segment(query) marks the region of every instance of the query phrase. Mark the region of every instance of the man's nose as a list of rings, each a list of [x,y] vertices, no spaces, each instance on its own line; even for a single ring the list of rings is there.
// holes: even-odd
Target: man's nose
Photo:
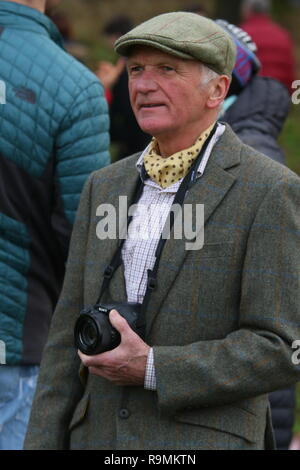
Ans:
[[[147,93],[155,91],[158,89],[158,85],[152,72],[144,70],[139,77],[136,77],[134,86],[136,91],[142,93]]]

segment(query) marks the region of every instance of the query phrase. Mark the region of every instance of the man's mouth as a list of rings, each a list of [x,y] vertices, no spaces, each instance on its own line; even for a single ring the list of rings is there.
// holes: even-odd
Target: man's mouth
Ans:
[[[156,103],[158,104],[143,104],[139,105],[139,109],[147,109],[161,107],[165,105],[161,103]]]

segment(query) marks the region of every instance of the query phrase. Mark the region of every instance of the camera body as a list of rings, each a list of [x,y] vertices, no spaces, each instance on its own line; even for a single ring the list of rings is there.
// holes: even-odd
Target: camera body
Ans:
[[[120,334],[111,324],[109,320],[109,314],[111,310],[117,310],[125,319],[133,331],[143,338],[145,334],[145,326],[137,322],[140,318],[142,305],[138,303],[112,303],[110,304],[97,304],[93,306],[89,306],[82,310],[76,322],[74,330],[74,337],[75,347],[85,354],[91,356],[115,349],[120,344],[121,340]]]

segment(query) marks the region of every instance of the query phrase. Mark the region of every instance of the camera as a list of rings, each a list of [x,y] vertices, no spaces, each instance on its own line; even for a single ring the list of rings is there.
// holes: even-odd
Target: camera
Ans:
[[[143,338],[145,333],[145,325],[141,324],[141,304],[133,303],[116,303],[112,304],[97,304],[93,306],[89,306],[80,312],[80,316],[76,322],[74,330],[74,337],[75,347],[85,354],[90,356],[99,354],[116,348],[121,343],[121,338],[119,333],[111,324],[109,320],[109,314],[111,310],[117,310],[126,320],[133,331]]]

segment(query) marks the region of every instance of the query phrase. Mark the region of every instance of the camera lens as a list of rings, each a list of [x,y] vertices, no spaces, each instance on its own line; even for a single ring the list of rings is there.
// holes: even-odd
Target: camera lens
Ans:
[[[74,333],[75,344],[76,348],[85,354],[92,355],[98,353],[102,343],[102,333],[103,329],[96,316],[92,314],[84,314],[79,317],[76,323]]]
[[[97,327],[92,319],[88,319],[84,325],[83,326],[81,331],[80,332],[80,340],[82,344],[89,348],[94,346],[97,342],[98,338],[98,332]]]

